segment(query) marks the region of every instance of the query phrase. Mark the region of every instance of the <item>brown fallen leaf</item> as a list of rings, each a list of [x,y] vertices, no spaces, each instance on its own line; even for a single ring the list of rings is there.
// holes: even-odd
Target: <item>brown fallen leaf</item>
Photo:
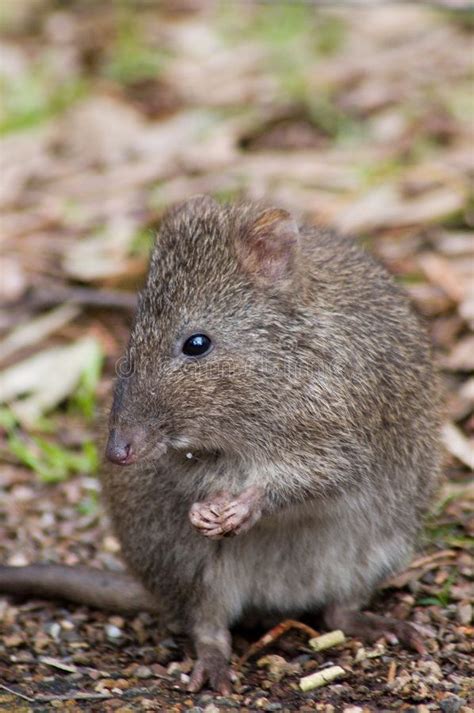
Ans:
[[[353,202],[335,218],[335,225],[344,232],[355,233],[385,228],[407,226],[428,223],[433,223],[449,216],[462,209],[465,199],[463,192],[454,187],[444,186],[412,199],[408,199],[403,197],[395,184],[385,184],[372,190]]]
[[[461,430],[451,423],[448,423],[443,426],[442,433],[443,442],[448,451],[469,468],[474,470],[474,439],[469,439],[465,437]]]
[[[437,568],[442,565],[451,562],[457,555],[457,551],[445,549],[414,560],[406,570],[388,579],[382,586],[383,589],[390,588],[395,588],[400,589],[406,586],[410,581],[420,579],[426,572]]]
[[[421,269],[429,281],[442,289],[454,302],[458,303],[462,301],[465,291],[462,279],[460,277],[447,259],[439,255],[432,253],[426,253],[418,256],[418,263]]]
[[[456,343],[445,361],[446,368],[453,371],[465,371],[472,372],[474,369],[474,335],[470,335],[461,339]]]
[[[0,374],[0,402],[7,403],[22,423],[28,426],[34,424],[38,418],[62,401],[74,391],[84,370],[101,351],[96,339],[86,337],[66,347],[56,347],[40,352],[25,360],[8,368]]]
[[[80,312],[78,307],[66,304],[61,306],[56,309],[18,326],[0,343],[0,360],[5,360],[20,349],[35,345],[46,337],[52,334],[77,317]]]

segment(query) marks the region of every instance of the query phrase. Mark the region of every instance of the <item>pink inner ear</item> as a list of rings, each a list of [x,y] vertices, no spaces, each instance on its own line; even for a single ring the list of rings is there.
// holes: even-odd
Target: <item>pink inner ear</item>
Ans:
[[[255,221],[241,241],[239,252],[244,269],[261,279],[270,282],[287,276],[291,270],[294,255],[296,251],[298,242],[298,228],[296,222],[288,212],[280,209],[267,209]]]

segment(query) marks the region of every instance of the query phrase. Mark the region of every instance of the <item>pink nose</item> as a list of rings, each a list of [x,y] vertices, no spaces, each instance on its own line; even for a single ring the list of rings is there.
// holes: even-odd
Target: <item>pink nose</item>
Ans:
[[[116,464],[121,465],[127,465],[131,463],[135,460],[135,453],[130,439],[118,433],[116,429],[112,429],[110,432],[106,448],[106,455],[107,459]]]

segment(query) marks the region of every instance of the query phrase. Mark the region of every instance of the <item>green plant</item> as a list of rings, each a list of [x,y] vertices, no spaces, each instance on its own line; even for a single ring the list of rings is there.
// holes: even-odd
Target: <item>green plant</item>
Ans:
[[[454,572],[447,578],[438,594],[432,597],[426,597],[419,599],[417,603],[424,606],[430,606],[432,605],[444,607],[448,606],[451,600],[451,592],[452,586],[455,582],[457,577],[456,573]]]
[[[10,450],[22,464],[34,471],[44,483],[54,483],[63,481],[72,473],[86,473],[91,474],[96,473],[99,461],[96,445],[90,441],[86,441],[78,452],[67,449],[51,441],[35,436],[25,437],[16,430],[9,433],[7,441]]]
[[[150,228],[142,228],[136,232],[132,240],[130,248],[130,253],[132,256],[143,257],[148,257],[152,248],[154,240],[154,231]]]
[[[142,80],[156,78],[161,74],[165,63],[170,54],[161,48],[153,48],[146,46],[138,25],[133,16],[131,8],[124,3],[118,25],[117,37],[111,48],[108,61],[104,64],[103,73],[106,77],[125,85]]]
[[[77,473],[93,474],[97,471],[99,460],[96,444],[89,440],[85,441],[79,449],[69,449],[45,437],[22,433],[16,415],[10,409],[4,408],[0,410],[0,426],[6,432],[9,451],[25,466],[34,471],[43,482],[50,483],[63,481],[72,474]],[[83,372],[76,391],[69,400],[69,409],[80,413],[88,422],[93,419],[96,408],[96,390],[101,372],[103,360],[102,352],[97,348]],[[42,423],[37,425],[44,431],[51,433],[54,429],[54,424],[51,419],[42,419]]]
[[[98,511],[99,505],[99,501],[98,494],[96,490],[90,490],[85,497],[81,500],[77,506],[78,511],[81,515],[86,516],[91,516],[95,515]]]
[[[90,359],[80,378],[79,384],[74,394],[70,397],[69,402],[71,410],[79,412],[89,423],[93,420],[96,410],[96,391],[103,365],[103,355],[99,348],[97,348]]]
[[[0,134],[16,131],[32,127],[62,112],[85,93],[86,85],[83,80],[77,79],[58,83],[47,70],[47,66],[43,65],[14,79],[4,76],[0,76],[0,100],[2,108],[0,115]]]

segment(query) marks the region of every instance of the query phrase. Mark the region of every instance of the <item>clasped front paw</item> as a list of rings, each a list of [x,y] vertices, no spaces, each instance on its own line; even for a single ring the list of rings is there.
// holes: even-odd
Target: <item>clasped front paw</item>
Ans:
[[[189,516],[191,523],[199,533],[213,540],[220,539],[245,533],[257,522],[261,515],[261,510],[259,504],[259,498],[255,496],[255,491],[249,489],[237,497],[226,493],[222,493],[207,501],[194,503],[190,509]]]

